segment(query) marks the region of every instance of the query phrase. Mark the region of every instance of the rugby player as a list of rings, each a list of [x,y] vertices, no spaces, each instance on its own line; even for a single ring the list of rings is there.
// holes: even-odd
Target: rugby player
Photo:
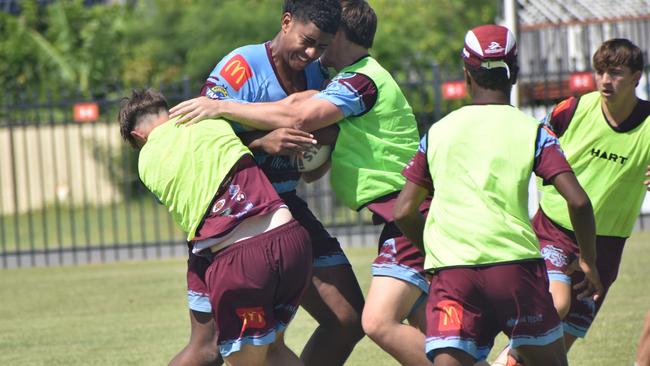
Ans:
[[[188,246],[194,255],[189,261],[204,257],[210,264],[202,275],[211,307],[219,350],[227,365],[302,365],[301,361],[284,344],[282,334],[297,310],[300,297],[308,283],[311,269],[311,248],[306,230],[295,220],[267,179],[255,163],[250,152],[241,142],[226,120],[211,120],[190,128],[179,128],[168,116],[168,106],[163,96],[151,90],[136,91],[122,102],[119,116],[121,136],[139,151],[138,170],[142,182],[169,210],[176,223],[187,233]]]
[[[644,65],[642,51],[628,39],[612,39],[603,43],[594,54],[592,60],[598,90],[579,97],[572,97],[558,104],[545,120],[557,135],[569,163],[591,200],[594,208],[596,223],[596,250],[598,259],[596,265],[605,290],[599,298],[578,297],[579,292],[571,286],[583,281],[584,274],[579,271],[572,272],[572,264],[579,256],[576,234],[567,209],[557,190],[549,186],[541,187],[543,194],[538,211],[533,219],[533,226],[540,241],[542,255],[545,259],[550,281],[550,288],[556,308],[564,322],[566,347],[568,351],[576,339],[584,337],[601,307],[609,288],[616,279],[626,239],[630,236],[642,204],[648,182],[644,182],[644,177],[650,170],[650,102],[638,98],[635,93]]]
[[[451,113],[431,127],[421,142],[417,153],[404,172],[407,182],[397,200],[394,216],[399,227],[412,241],[426,250],[425,268],[433,272],[426,309],[426,353],[435,365],[471,365],[486,358],[498,333],[502,331],[510,338],[510,344],[529,365],[567,365],[560,319],[553,306],[543,261],[527,211],[528,183],[531,171],[556,187],[565,201],[578,236],[581,252],[581,267],[588,277],[582,288],[582,296],[600,295],[601,287],[595,267],[594,222],[592,207],[562,153],[557,140],[551,131],[509,104],[511,88],[517,77],[517,47],[513,34],[506,28],[494,24],[475,27],[467,33],[462,54],[465,66],[465,76],[472,103]],[[420,214],[418,207],[435,190],[427,218]]]

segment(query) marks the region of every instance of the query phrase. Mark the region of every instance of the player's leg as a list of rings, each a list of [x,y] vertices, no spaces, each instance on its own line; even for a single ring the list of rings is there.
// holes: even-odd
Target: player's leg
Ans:
[[[405,238],[394,224],[385,224],[379,239],[379,254],[373,263],[372,270],[373,277],[363,313],[362,322],[364,330],[369,337],[401,363],[407,365],[416,365],[427,364],[427,358],[423,351],[425,338],[424,331],[426,324],[424,313],[424,303],[428,289],[428,284],[423,271],[424,258],[421,252]],[[404,324],[403,321],[408,318],[411,325]]]
[[[308,232],[311,240],[313,253],[313,268],[311,281],[301,300],[301,306],[318,322],[318,326],[307,342],[300,356],[301,360],[308,366],[329,366],[342,365],[349,356],[355,346],[364,335],[361,325],[361,313],[364,305],[363,294],[350,264],[342,250],[339,242],[329,234],[320,222],[309,209],[306,203],[294,193],[280,194],[294,217]]]
[[[270,344],[261,345],[245,344],[236,352],[230,353],[228,356],[224,357],[225,363],[228,366],[267,366],[267,357]]]
[[[284,341],[284,332],[278,332],[276,335],[276,341],[270,345],[269,350],[267,356],[267,366],[302,366],[303,364],[296,354],[288,348]]]
[[[374,276],[372,281],[363,312],[362,321],[364,330],[371,339],[403,365],[425,365],[429,363],[424,352],[425,337],[424,332],[424,303],[417,301],[422,297],[423,293],[421,289],[409,283],[392,277]],[[409,325],[402,322],[410,316],[415,324]]]
[[[642,332],[640,338],[637,352],[636,361],[636,366],[650,366],[650,310],[646,315],[644,324]]]
[[[170,361],[169,366],[198,365],[209,365],[211,366],[224,364],[218,351],[216,329],[212,313],[201,312],[190,310],[191,330],[189,343]]]
[[[301,360],[308,366],[322,365],[342,365],[351,353],[354,347],[364,335],[361,325],[361,314],[364,304],[363,295],[350,265],[345,263],[340,265],[314,267],[311,282],[302,298],[301,305],[319,324],[305,345],[301,354]]]
[[[217,334],[213,316],[211,312],[211,307],[207,287],[205,283],[205,273],[211,262],[211,258],[204,257],[193,254],[190,248],[188,258],[187,284],[188,286],[188,302],[191,328],[190,339],[188,343],[170,362],[170,366],[199,365],[221,365],[223,362],[219,353],[217,345]]]
[[[605,291],[599,299],[595,301],[589,298],[577,300],[578,291],[572,290],[571,298],[572,302],[567,316],[563,319],[565,347],[566,347],[567,353],[578,338],[584,338],[594,320],[602,305],[612,284],[616,280],[622,256],[624,245],[624,240],[610,237],[597,237],[596,246],[597,256],[596,265]],[[584,279],[584,274],[579,271],[575,271],[571,276],[572,283],[581,283]]]

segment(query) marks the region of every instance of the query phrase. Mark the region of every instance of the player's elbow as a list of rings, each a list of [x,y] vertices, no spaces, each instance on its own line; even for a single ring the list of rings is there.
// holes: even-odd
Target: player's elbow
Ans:
[[[575,195],[567,200],[567,204],[573,209],[582,211],[587,210],[593,210],[592,205],[590,200],[587,194],[583,191],[581,194]]]

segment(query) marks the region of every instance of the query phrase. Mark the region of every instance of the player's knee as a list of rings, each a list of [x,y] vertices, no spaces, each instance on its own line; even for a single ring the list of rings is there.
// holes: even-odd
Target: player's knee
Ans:
[[[362,317],[362,324],[363,330],[370,338],[374,339],[381,338],[388,330],[390,328],[391,322],[384,316],[379,312],[368,308],[363,311]]]

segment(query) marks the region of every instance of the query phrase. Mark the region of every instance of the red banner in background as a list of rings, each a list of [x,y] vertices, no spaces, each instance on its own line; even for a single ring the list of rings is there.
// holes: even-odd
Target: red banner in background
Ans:
[[[569,85],[570,91],[574,93],[579,92],[585,92],[592,91],[596,89],[595,81],[592,72],[575,72],[570,75],[569,81]]]
[[[465,98],[467,94],[464,80],[460,81],[450,81],[442,83],[442,98],[446,100],[461,99]]]
[[[99,108],[97,103],[91,102],[87,102],[85,103],[77,103],[73,105],[73,116],[75,122],[93,122],[97,120],[99,116]]]

